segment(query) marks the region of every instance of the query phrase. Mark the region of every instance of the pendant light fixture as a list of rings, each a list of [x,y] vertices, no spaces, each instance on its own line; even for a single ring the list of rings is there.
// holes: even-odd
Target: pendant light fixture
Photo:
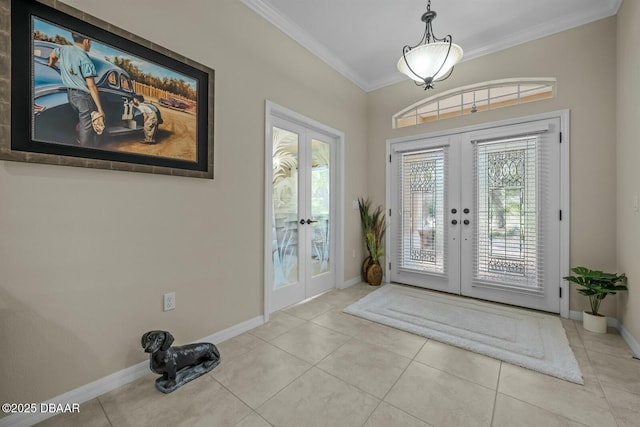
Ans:
[[[454,65],[458,63],[463,55],[463,50],[459,45],[452,43],[452,36],[448,35],[443,38],[437,38],[433,33],[432,22],[436,17],[436,12],[431,10],[431,0],[428,0],[427,10],[420,19],[425,23],[425,31],[421,40],[414,46],[404,45],[402,56],[397,63],[398,70],[412,79],[426,90],[434,87],[434,82],[445,80],[452,74]]]

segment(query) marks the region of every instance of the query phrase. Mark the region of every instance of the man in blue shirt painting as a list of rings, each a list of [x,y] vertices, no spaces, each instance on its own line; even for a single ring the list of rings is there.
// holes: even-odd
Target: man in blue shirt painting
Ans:
[[[97,128],[104,128],[104,112],[102,108],[97,87],[95,83],[96,69],[88,54],[91,48],[91,40],[85,36],[73,32],[72,37],[75,44],[56,47],[51,53],[48,66],[53,67],[59,61],[59,67],[63,84],[67,87],[68,101],[79,117],[79,126],[78,143],[82,146],[96,146],[96,136],[92,122],[92,112],[94,112],[93,119],[100,122]]]

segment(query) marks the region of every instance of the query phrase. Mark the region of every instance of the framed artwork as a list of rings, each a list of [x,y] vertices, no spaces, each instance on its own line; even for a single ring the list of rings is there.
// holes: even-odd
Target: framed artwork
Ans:
[[[10,5],[11,32],[0,36],[10,38],[10,83],[11,131],[10,146],[0,147],[0,159],[209,178],[213,178],[213,118],[214,70],[206,67],[58,2],[27,0],[2,0]],[[1,6],[0,13],[8,13]]]

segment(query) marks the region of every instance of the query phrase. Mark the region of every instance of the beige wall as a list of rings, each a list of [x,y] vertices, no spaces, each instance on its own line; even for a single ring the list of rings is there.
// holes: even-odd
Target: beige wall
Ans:
[[[207,180],[0,161],[0,396],[2,402],[40,402],[147,359],[140,346],[140,335],[151,329],[170,329],[179,344],[195,340],[263,314],[264,111],[265,98],[346,133],[345,205],[350,208],[351,201],[366,193],[366,94],[238,1],[192,0],[189,5],[171,0],[68,0],[68,4],[215,69],[215,181]],[[353,248],[361,255],[358,211],[345,209],[345,275],[337,280],[357,278],[359,265],[350,258]],[[176,290],[177,310],[161,312],[162,293]],[[6,91],[4,96],[0,106],[7,107]]]
[[[616,200],[615,153],[615,79],[611,75],[616,62],[616,19],[613,17],[469,61],[457,66],[451,78],[438,84],[435,90],[427,92],[407,81],[369,93],[368,134],[369,192],[379,204],[385,201],[385,139],[421,134],[562,109],[571,109],[571,197],[571,243],[570,264],[612,270],[616,269],[616,221],[614,210]],[[441,91],[484,81],[515,77],[557,77],[557,95],[554,99],[394,130],[390,127],[392,115],[411,104]],[[585,299],[572,289],[570,304],[571,310],[581,310],[587,307]],[[603,313],[616,315],[616,298],[609,298],[603,305]]]
[[[618,270],[627,274],[628,278],[629,292],[620,294],[618,316],[627,330],[640,342],[640,267],[640,213],[633,210],[633,198],[640,196],[640,169],[638,165],[640,158],[640,144],[638,135],[640,135],[640,106],[637,101],[640,88],[638,77],[640,66],[640,54],[637,47],[640,36],[640,5],[637,1],[625,0],[618,14],[617,41],[617,191],[617,240]]]

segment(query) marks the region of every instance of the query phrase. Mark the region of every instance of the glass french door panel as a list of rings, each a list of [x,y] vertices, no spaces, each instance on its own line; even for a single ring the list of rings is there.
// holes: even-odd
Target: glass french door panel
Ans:
[[[299,282],[298,261],[298,205],[298,193],[299,137],[297,133],[273,126],[273,188],[272,192],[273,208],[272,226],[273,230],[273,286],[274,290]]]
[[[539,155],[539,137],[528,137],[476,143],[474,147],[474,188],[477,219],[474,241],[476,247],[474,263],[474,280],[479,281],[492,282],[535,290],[541,288],[542,284],[539,230],[541,226],[538,215],[540,195],[538,189],[541,183]]]
[[[330,251],[331,245],[331,221],[331,151],[331,145],[327,143],[312,138],[311,143],[311,215],[312,222],[311,227],[311,254],[312,276],[316,276],[330,271],[331,267]]]
[[[400,166],[400,179],[402,191],[401,200],[402,211],[400,247],[398,253],[400,254],[399,267],[405,270],[412,270],[442,274],[446,274],[446,239],[447,227],[445,227],[446,185],[446,152],[444,148],[414,153],[402,154]]]

